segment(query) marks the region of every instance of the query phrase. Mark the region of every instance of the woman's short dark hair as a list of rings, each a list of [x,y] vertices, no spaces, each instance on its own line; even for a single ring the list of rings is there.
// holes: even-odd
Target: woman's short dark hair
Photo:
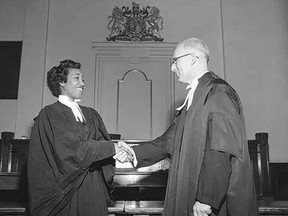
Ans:
[[[51,91],[53,95],[53,96],[58,97],[61,93],[60,83],[64,82],[65,83],[67,82],[67,78],[69,71],[69,69],[76,68],[74,69],[79,69],[81,68],[81,64],[77,62],[72,61],[72,60],[67,59],[62,61],[61,61],[59,65],[57,66],[52,67],[47,73],[47,85]]]

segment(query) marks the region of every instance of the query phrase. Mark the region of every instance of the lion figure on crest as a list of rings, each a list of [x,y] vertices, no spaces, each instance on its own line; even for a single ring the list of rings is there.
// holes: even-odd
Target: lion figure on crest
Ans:
[[[146,20],[149,25],[148,29],[147,30],[150,34],[154,35],[160,38],[161,37],[159,31],[163,29],[163,17],[158,14],[160,14],[160,10],[157,7],[153,6],[150,10],[149,14],[146,19]]]
[[[125,29],[126,18],[127,17],[123,16],[122,10],[118,7],[114,6],[112,13],[112,15],[108,16],[108,20],[109,18],[110,20],[108,24],[108,29],[112,31],[111,32],[109,35],[110,39],[111,38],[114,36],[118,35],[124,31]]]

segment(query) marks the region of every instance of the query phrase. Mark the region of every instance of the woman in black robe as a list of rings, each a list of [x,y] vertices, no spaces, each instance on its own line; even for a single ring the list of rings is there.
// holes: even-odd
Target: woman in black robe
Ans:
[[[84,89],[84,81],[82,73],[80,69],[81,64],[70,60],[64,60],[57,67],[53,67],[47,74],[47,84],[53,95],[58,97],[58,101],[50,105],[43,108],[35,119],[31,134],[30,142],[28,168],[29,194],[30,210],[32,216],[60,215],[61,216],[104,216],[108,215],[107,205],[110,200],[110,195],[111,183],[115,170],[115,163],[113,156],[118,150],[110,138],[101,117],[98,112],[91,108],[77,105],[77,103]]]

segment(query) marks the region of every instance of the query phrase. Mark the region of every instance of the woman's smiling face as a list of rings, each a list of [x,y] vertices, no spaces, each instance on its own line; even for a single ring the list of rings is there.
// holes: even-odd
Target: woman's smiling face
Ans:
[[[73,101],[80,98],[83,92],[84,88],[84,78],[81,70],[79,69],[72,68],[68,70],[70,71],[69,72],[67,76],[67,82],[63,83],[65,82],[60,83],[62,91],[61,93],[62,95],[66,95]]]

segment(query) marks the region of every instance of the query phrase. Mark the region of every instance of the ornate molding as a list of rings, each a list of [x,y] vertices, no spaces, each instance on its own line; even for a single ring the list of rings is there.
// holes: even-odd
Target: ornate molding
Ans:
[[[124,42],[92,42],[92,49],[97,56],[111,56],[134,57],[145,57],[150,56],[148,57],[158,58],[156,57],[162,58],[164,57],[171,60],[172,63],[172,58],[174,50],[178,43],[164,42],[126,42],[122,41]]]

